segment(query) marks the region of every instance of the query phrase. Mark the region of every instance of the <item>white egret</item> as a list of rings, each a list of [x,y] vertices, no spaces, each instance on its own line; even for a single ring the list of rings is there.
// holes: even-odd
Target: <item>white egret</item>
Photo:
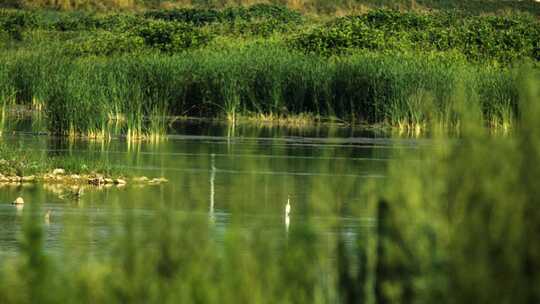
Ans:
[[[24,201],[22,197],[18,197],[14,202],[11,203],[14,205],[24,205]]]
[[[285,216],[288,217],[289,217],[290,211],[291,213],[290,197],[288,195],[287,203],[285,207]]]

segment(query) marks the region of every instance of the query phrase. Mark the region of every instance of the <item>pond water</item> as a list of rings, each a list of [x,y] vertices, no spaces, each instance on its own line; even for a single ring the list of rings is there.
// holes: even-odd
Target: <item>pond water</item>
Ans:
[[[23,131],[4,136],[0,139],[9,145],[45,155],[95,159],[138,176],[165,177],[170,181],[161,185],[141,187],[129,184],[125,187],[87,188],[79,200],[66,196],[65,190],[39,184],[24,186],[0,186],[0,255],[14,255],[18,251],[24,211],[9,204],[20,195],[29,204],[39,202],[42,211],[52,210],[51,220],[44,225],[46,250],[53,254],[67,244],[84,246],[98,252],[112,241],[116,223],[122,220],[122,214],[128,210],[133,217],[135,225],[145,225],[144,219],[165,208],[169,212],[196,218],[207,218],[214,238],[219,242],[231,224],[240,229],[250,230],[257,229],[278,238],[285,238],[290,228],[308,222],[316,228],[318,246],[331,246],[324,242],[325,238],[340,234],[346,242],[353,244],[357,231],[373,227],[374,219],[365,212],[366,204],[362,199],[361,188],[367,181],[384,179],[384,172],[396,149],[415,149],[421,141],[409,139],[390,139],[375,132],[335,126],[324,126],[313,128],[292,128],[240,125],[232,129],[226,125],[200,122],[183,122],[177,124],[166,140],[158,143],[142,142],[129,144],[120,138],[105,143],[82,140],[72,141]],[[293,210],[287,219],[283,213],[288,197]],[[78,232],[77,226],[84,227],[84,233]]]

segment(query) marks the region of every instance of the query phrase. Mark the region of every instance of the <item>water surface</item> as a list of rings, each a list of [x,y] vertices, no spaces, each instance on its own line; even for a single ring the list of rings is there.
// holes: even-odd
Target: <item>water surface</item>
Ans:
[[[384,179],[384,170],[396,149],[414,149],[421,143],[416,140],[393,140],[370,131],[334,126],[310,128],[291,128],[241,125],[231,129],[228,125],[197,122],[183,122],[176,125],[166,140],[158,143],[143,142],[129,143],[120,138],[105,142],[82,140],[75,141],[28,132],[22,125],[20,132],[4,136],[1,140],[15,148],[22,148],[31,153],[53,156],[95,159],[135,175],[167,178],[169,182],[162,185],[141,187],[134,185],[85,190],[79,201],[66,195],[66,190],[44,185],[4,186],[0,188],[0,254],[17,254],[24,210],[18,209],[9,203],[21,195],[28,204],[39,202],[42,211],[52,210],[51,222],[45,224],[46,249],[53,254],[68,243],[72,246],[85,246],[97,252],[112,242],[115,228],[128,210],[133,217],[135,224],[144,230],[144,218],[154,216],[160,209],[188,217],[207,219],[214,237],[218,243],[231,225],[244,230],[261,230],[274,237],[286,237],[290,228],[308,222],[315,227],[321,247],[326,246],[323,239],[339,234],[351,244],[359,230],[373,227],[373,220],[365,211],[366,203],[362,201],[361,188],[367,181]],[[284,207],[288,198],[291,202],[292,212],[289,218],[285,218]]]

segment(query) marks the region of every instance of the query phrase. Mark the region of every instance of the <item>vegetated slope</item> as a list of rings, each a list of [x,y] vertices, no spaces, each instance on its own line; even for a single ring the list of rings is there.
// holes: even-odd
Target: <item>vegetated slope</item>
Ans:
[[[257,4],[249,7],[232,7],[224,9],[184,8],[146,11],[139,13],[97,13],[85,11],[62,12],[50,11],[0,10],[0,94],[3,104],[37,105],[47,111],[48,131],[65,134],[103,134],[111,131],[111,120],[128,122],[115,130],[119,132],[142,132],[146,129],[162,130],[165,124],[161,118],[148,125],[146,118],[175,115],[236,118],[238,114],[280,117],[307,113],[316,118],[335,118],[348,121],[406,126],[425,126],[432,120],[439,120],[447,126],[460,124],[451,115],[450,93],[464,82],[473,103],[477,102],[484,114],[483,120],[491,126],[508,126],[518,115],[516,76],[513,68],[526,62],[538,65],[540,49],[540,23],[531,15],[473,16],[459,12],[403,12],[385,9],[323,21],[278,5]]]
[[[334,54],[344,52],[351,49],[363,49],[379,51],[391,50],[414,51],[457,51],[473,61],[492,60],[505,63],[509,63],[518,59],[529,58],[540,61],[540,22],[534,18],[520,15],[508,16],[468,16],[457,12],[427,13],[400,12],[391,10],[377,10],[361,15],[338,18],[320,26],[300,34],[291,41],[297,48],[309,52],[328,54]]]

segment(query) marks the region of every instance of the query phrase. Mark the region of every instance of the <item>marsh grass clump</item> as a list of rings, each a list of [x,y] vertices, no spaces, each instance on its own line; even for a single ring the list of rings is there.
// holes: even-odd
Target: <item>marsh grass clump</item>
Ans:
[[[35,176],[53,172],[55,168],[63,168],[70,174],[86,174],[95,173],[110,176],[116,176],[124,174],[121,170],[115,169],[105,162],[101,161],[97,161],[88,157],[77,157],[72,155],[64,157],[60,156],[56,157],[52,157],[46,154],[33,151],[26,152],[21,148],[13,147],[0,142],[0,174],[7,176],[17,176],[22,177],[34,175]]]
[[[519,110],[516,79],[518,75],[511,70],[471,64],[460,53],[411,54],[366,52],[331,58],[287,50],[278,43],[264,43],[256,42],[239,47],[226,45],[219,51],[209,48],[169,55],[142,52],[105,57],[84,57],[78,58],[17,53],[3,58],[5,75],[17,73],[17,77],[5,77],[2,87],[6,95],[12,94],[14,103],[30,105],[44,110],[49,132],[57,134],[103,138],[128,134],[130,138],[144,138],[151,134],[166,132],[167,118],[176,116],[221,117],[235,122],[239,116],[283,117],[307,114],[317,117],[330,117],[347,122],[367,124],[385,124],[406,129],[426,129],[435,120],[448,127],[456,126],[460,124],[451,113],[451,96],[459,81],[466,80],[465,89],[468,98],[482,109],[482,119],[487,126],[507,128],[511,125]]]

